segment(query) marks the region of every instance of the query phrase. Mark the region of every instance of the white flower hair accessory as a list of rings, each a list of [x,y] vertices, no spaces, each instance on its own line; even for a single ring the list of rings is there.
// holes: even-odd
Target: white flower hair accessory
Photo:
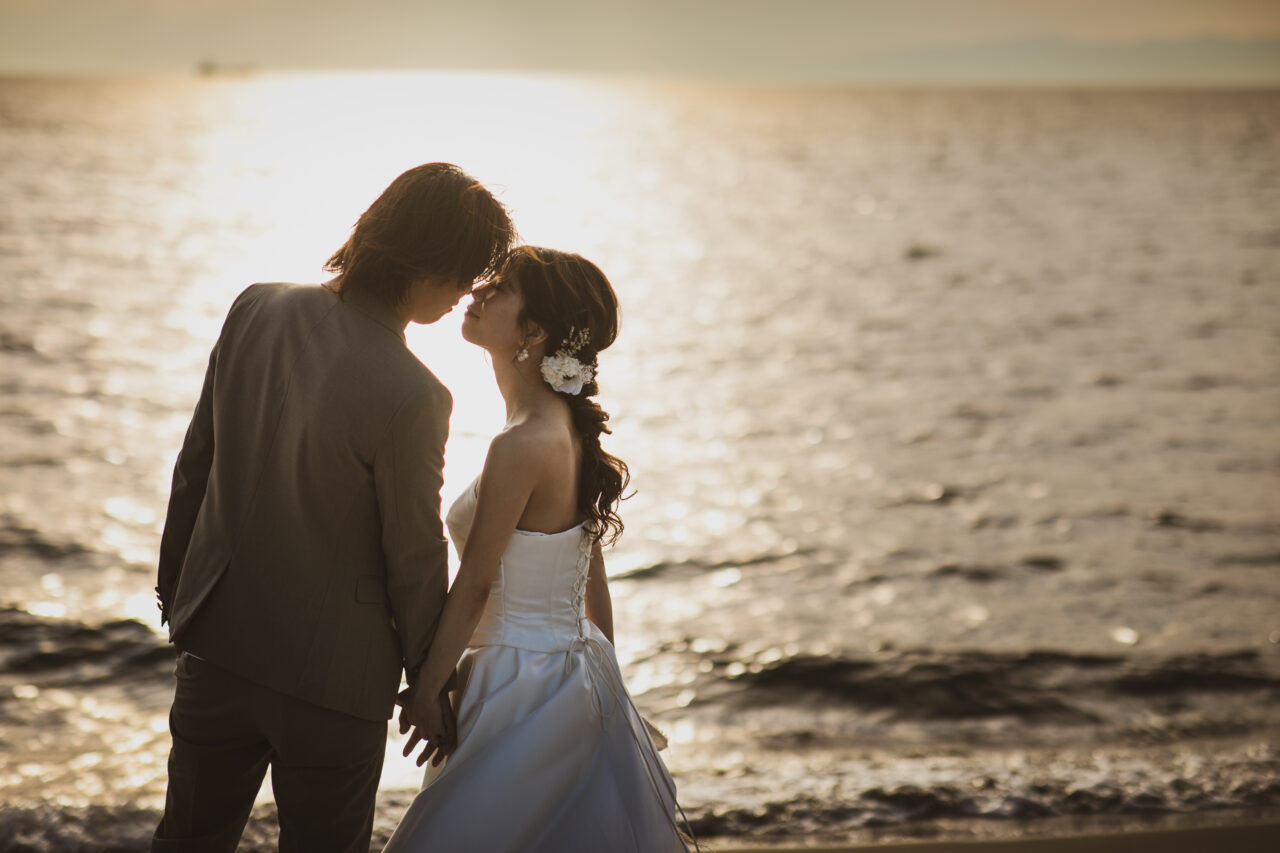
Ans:
[[[585,364],[575,356],[589,343],[589,329],[576,330],[571,326],[568,335],[554,355],[543,358],[540,369],[543,379],[557,392],[573,395],[580,394],[585,384],[591,382],[594,377],[594,368],[589,364]]]

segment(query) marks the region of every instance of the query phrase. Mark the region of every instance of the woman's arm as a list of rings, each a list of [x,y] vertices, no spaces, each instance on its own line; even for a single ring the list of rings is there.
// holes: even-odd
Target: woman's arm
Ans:
[[[586,615],[601,631],[612,645],[614,640],[613,618],[611,600],[601,547],[598,541],[593,546],[585,597]]]
[[[533,461],[540,457],[534,441],[529,441],[519,429],[499,434],[491,443],[480,479],[477,508],[456,578],[448,593],[437,629],[424,662],[412,686],[406,709],[406,720],[416,729],[405,749],[406,756],[422,737],[428,741],[427,750],[419,757],[419,765],[433,752],[431,745],[446,740],[447,727],[438,700],[481,618],[504,551],[523,513],[537,480]]]

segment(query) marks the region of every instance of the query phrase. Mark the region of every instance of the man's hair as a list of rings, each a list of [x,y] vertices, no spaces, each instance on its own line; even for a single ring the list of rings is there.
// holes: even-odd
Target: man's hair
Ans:
[[[359,218],[348,241],[328,259],[324,269],[340,274],[335,286],[340,293],[359,292],[373,294],[393,307],[403,304],[413,283],[427,276],[452,278],[463,291],[480,279],[492,275],[516,237],[507,209],[480,183],[453,164],[431,163],[415,167],[398,176]]]

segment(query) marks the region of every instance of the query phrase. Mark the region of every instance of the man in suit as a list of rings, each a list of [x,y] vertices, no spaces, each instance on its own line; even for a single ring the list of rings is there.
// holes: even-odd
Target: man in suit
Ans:
[[[448,391],[404,345],[407,323],[432,323],[448,313],[479,279],[491,274],[515,236],[507,213],[488,191],[456,167],[435,162],[400,175],[358,220],[350,239],[326,264],[338,276],[325,285],[256,284],[236,298],[213,350],[197,406],[177,461],[160,553],[157,594],[178,658],[166,807],[151,849],[234,851],[269,765],[278,810],[281,851],[368,851],[387,730],[403,671],[412,686],[427,652],[447,590],[446,548],[440,514],[443,456],[452,402]],[[440,751],[449,748],[447,724],[425,730]]]

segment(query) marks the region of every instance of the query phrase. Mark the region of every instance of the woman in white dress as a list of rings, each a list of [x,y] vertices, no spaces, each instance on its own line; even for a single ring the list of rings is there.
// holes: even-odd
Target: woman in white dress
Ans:
[[[596,355],[613,342],[619,328],[616,295],[600,270],[580,256],[523,246],[510,254],[496,279],[476,290],[462,325],[463,337],[489,352],[508,414],[504,430],[492,441],[479,480],[450,508],[446,519],[461,561],[427,659],[407,700],[417,727],[406,754],[420,736],[429,743],[418,763],[435,752],[423,786],[390,840],[384,853],[537,853],[663,853],[689,850],[678,826],[674,784],[621,679],[613,645],[612,607],[601,552],[623,529],[616,507],[628,480],[626,465],[599,446],[608,416],[594,400]],[[448,710],[435,701],[457,666],[455,747]]]

